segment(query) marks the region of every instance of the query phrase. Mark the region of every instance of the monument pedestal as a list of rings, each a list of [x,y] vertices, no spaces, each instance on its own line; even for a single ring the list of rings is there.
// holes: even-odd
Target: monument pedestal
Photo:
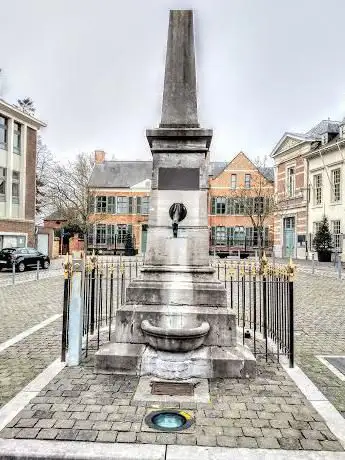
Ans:
[[[193,378],[254,378],[256,374],[256,360],[249,349],[240,345],[232,347],[203,346],[198,349],[185,353],[172,353],[156,350],[148,345],[124,343],[112,343],[104,346],[95,354],[96,369],[100,372],[119,374],[128,374],[140,376],[153,376],[169,380],[177,380]]]

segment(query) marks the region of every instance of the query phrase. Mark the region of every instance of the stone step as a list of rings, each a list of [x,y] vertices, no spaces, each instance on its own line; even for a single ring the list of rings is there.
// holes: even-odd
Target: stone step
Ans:
[[[172,353],[155,350],[149,346],[132,344],[113,343],[102,346],[95,356],[95,371],[114,373],[128,373],[138,375],[150,375],[166,379],[211,378],[254,378],[256,374],[256,359],[247,347],[239,345],[235,347],[201,347],[200,349],[185,353]]]

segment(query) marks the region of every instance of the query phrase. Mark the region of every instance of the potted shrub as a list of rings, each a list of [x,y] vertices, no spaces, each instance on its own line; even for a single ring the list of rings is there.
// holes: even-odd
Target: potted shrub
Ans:
[[[332,236],[330,232],[329,227],[328,221],[326,217],[324,217],[318,230],[314,238],[313,243],[318,255],[318,262],[331,262],[332,248],[333,247],[332,240]]]

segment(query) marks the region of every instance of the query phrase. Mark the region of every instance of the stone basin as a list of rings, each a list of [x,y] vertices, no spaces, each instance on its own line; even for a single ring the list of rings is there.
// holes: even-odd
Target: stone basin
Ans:
[[[157,326],[152,324],[147,320],[143,320],[141,324],[141,328],[148,341],[148,344],[155,349],[163,351],[174,352],[186,352],[194,350],[202,346],[207,335],[210,329],[210,326],[208,322],[202,322],[199,326],[173,328],[163,325]]]

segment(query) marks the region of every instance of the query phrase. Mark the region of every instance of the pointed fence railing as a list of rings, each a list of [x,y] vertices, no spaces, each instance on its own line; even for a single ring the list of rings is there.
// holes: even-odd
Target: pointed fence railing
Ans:
[[[282,356],[288,357],[290,367],[294,366],[294,267],[291,262],[287,265],[271,265],[265,257],[260,261],[234,261],[211,259],[210,264],[215,270],[216,278],[223,283],[227,291],[229,310],[236,313],[239,339],[252,350],[255,356],[263,356],[266,360],[274,358],[279,362]],[[136,257],[110,258],[91,256],[84,259],[82,273],[81,292],[83,317],[82,324],[83,346],[83,356],[87,356],[90,350],[98,350],[101,344],[111,340],[114,328],[116,311],[125,301],[126,289],[131,281],[139,276],[143,262],[142,258]],[[65,268],[63,323],[61,356],[64,361],[68,350],[68,331],[71,285],[73,281],[72,262],[67,262]]]

